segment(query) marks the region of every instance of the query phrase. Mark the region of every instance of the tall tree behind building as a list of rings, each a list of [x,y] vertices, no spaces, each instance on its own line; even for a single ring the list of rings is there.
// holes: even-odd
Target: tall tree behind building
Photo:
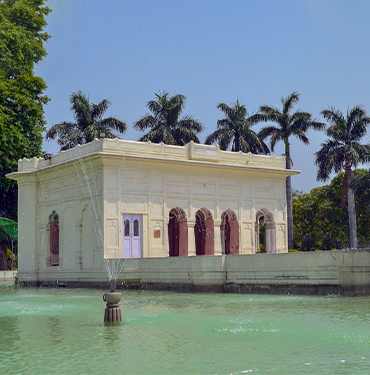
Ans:
[[[43,94],[46,88],[46,84],[42,78],[34,75],[34,65],[40,61],[46,54],[44,44],[50,36],[42,30],[47,24],[45,18],[51,10],[44,5],[44,0],[0,0],[0,216],[17,219],[17,185],[5,177],[6,174],[17,170],[17,160],[23,158],[31,158],[35,156],[41,156],[42,138],[42,133],[45,129],[45,123],[43,106],[50,100]]]

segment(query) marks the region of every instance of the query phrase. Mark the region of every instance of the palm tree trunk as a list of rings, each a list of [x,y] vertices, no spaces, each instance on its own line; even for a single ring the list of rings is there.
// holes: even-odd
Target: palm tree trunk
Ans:
[[[291,176],[286,177],[286,187],[287,207],[287,211],[288,231],[288,249],[292,249],[294,248],[293,227],[293,220],[292,201],[292,197],[291,180]],[[292,168],[287,168],[290,169]]]
[[[293,227],[293,220],[292,199],[291,176],[286,177],[286,189],[287,207],[287,211],[288,233],[288,250],[294,248]],[[285,151],[286,165],[286,169],[291,169],[290,147],[289,142],[288,140],[285,140]]]
[[[357,249],[358,244],[357,243],[357,223],[356,216],[355,203],[354,192],[349,186],[353,177],[353,173],[350,166],[346,166],[346,169],[345,178],[347,178],[347,188],[348,208],[349,224],[350,244],[350,248],[353,249]]]

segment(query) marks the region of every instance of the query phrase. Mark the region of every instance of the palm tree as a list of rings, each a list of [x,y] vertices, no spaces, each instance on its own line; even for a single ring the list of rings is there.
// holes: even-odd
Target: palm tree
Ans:
[[[258,135],[263,140],[270,136],[270,147],[272,152],[277,142],[284,141],[285,147],[286,169],[291,169],[292,161],[290,154],[290,144],[289,139],[292,135],[297,138],[305,144],[309,145],[309,140],[305,133],[310,129],[320,130],[324,129],[325,124],[312,119],[312,114],[299,110],[291,114],[293,107],[299,100],[299,94],[295,91],[286,97],[281,99],[283,110],[281,111],[274,107],[264,105],[260,107],[260,112],[263,117],[263,121],[269,121],[274,122],[279,126],[269,126],[262,128]],[[294,247],[293,232],[292,192],[291,185],[291,176],[287,176],[286,181],[287,213],[288,221],[288,246],[290,250]]]
[[[89,98],[83,92],[79,91],[76,93],[72,93],[70,97],[71,109],[74,113],[75,122],[64,121],[54,125],[50,128],[46,135],[46,139],[50,140],[58,138],[57,142],[63,151],[74,147],[79,144],[84,144],[90,142],[99,137],[99,133],[104,132],[108,138],[118,138],[112,131],[123,133],[127,130],[127,125],[123,122],[113,117],[102,118],[111,103],[106,98],[98,104],[89,103]]]
[[[186,115],[179,119],[184,107],[186,98],[184,95],[177,94],[170,96],[168,92],[164,91],[163,93],[155,94],[156,100],[148,101],[147,106],[153,114],[147,114],[134,124],[134,128],[143,131],[150,129],[148,133],[141,137],[139,140],[145,142],[150,141],[156,143],[163,143],[171,145],[177,145],[182,146],[192,141],[196,143],[200,143],[197,135],[203,130],[203,126],[200,122],[196,120],[190,115]]]
[[[250,127],[261,121],[259,113],[249,116],[245,105],[241,105],[237,99],[236,103],[231,107],[224,103],[220,103],[217,107],[225,114],[225,118],[217,121],[217,130],[208,136],[205,141],[205,144],[213,144],[217,142],[222,150],[226,150],[231,145],[231,151],[236,152],[241,151],[246,153],[251,152],[257,154],[269,154],[269,149],[266,145]]]
[[[364,145],[360,144],[361,138],[366,135],[370,119],[362,106],[359,105],[348,111],[346,118],[342,112],[333,107],[328,110],[323,110],[321,113],[326,120],[331,124],[326,131],[327,136],[331,138],[321,145],[321,149],[315,153],[315,163],[318,167],[317,178],[318,181],[326,181],[329,177],[331,172],[338,173],[344,169],[345,173],[342,192],[342,211],[348,203],[348,208],[350,239],[350,248],[357,248],[357,228],[355,206],[354,193],[350,184],[354,177],[352,168],[356,168],[359,163],[370,161],[370,144]]]

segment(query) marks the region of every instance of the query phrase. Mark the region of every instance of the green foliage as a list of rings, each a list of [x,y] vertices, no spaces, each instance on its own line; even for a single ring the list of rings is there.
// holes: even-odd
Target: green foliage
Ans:
[[[7,264],[9,270],[18,268],[18,261],[17,250],[15,247],[12,254],[11,248],[7,246],[6,248]],[[13,257],[13,262],[12,260]]]
[[[186,96],[179,94],[171,96],[165,91],[156,95],[156,99],[148,102],[147,105],[152,114],[147,114],[134,124],[134,128],[141,131],[149,129],[148,133],[138,140],[145,142],[150,141],[154,143],[162,143],[182,146],[192,141],[200,144],[198,135],[203,129],[203,125],[188,114],[179,119],[185,105]]]
[[[285,153],[287,160],[287,167],[289,170],[291,166],[289,138],[293,136],[297,138],[305,144],[310,144],[306,134],[309,129],[322,130],[326,125],[313,119],[311,113],[300,111],[292,112],[294,106],[299,100],[300,94],[294,91],[293,93],[284,98],[282,96],[281,101],[284,110],[281,111],[275,107],[264,105],[260,106],[260,121],[273,122],[277,124],[277,126],[267,126],[261,129],[258,136],[263,140],[269,137],[270,139],[270,147],[272,152],[277,142],[282,141],[285,145]]]
[[[318,167],[317,174],[317,181],[326,181],[332,172],[337,173],[341,172],[347,164],[351,168],[356,168],[359,163],[365,163],[370,161],[370,144],[362,145],[360,142],[367,132],[367,128],[370,123],[370,118],[364,109],[360,104],[347,111],[346,117],[341,111],[334,108],[327,110],[323,110],[321,113],[330,125],[326,130],[326,134],[329,138],[325,142],[321,144],[321,149],[315,153],[315,163]]]
[[[364,145],[360,143],[362,138],[366,135],[370,120],[362,105],[358,105],[353,108],[347,110],[346,116],[340,111],[333,107],[327,110],[320,112],[329,123],[326,133],[329,138],[325,142],[321,144],[321,149],[315,153],[315,163],[318,167],[317,176],[317,181],[326,181],[332,172],[337,173],[345,169],[346,173],[342,190],[342,209],[348,205],[348,214],[350,238],[350,248],[358,248],[358,241],[356,215],[356,204],[353,192],[348,186],[352,180],[352,168],[356,168],[359,163],[365,163],[370,161],[370,145]]]
[[[267,154],[270,152],[267,146],[251,128],[255,124],[261,121],[261,116],[256,114],[249,116],[245,105],[241,105],[237,99],[235,104],[231,107],[224,103],[220,103],[217,107],[225,114],[225,118],[217,121],[217,130],[206,137],[205,144],[213,144],[217,142],[222,150],[226,150],[231,145],[231,151],[236,152],[242,151],[246,153],[250,152],[256,154]]]
[[[368,172],[361,175],[351,182],[350,186],[354,191],[356,195],[358,198],[358,205],[363,206],[368,210],[370,210],[370,171],[368,171]]]
[[[48,34],[41,32],[46,25],[45,16],[50,12],[49,8],[43,6],[44,0],[1,0],[0,5],[0,216],[17,219],[17,191],[16,184],[5,177],[6,174],[17,170],[17,160],[23,158],[31,158],[35,156],[41,156],[42,133],[45,128],[45,124],[43,107],[49,100],[43,93],[47,86],[41,77],[34,76],[33,71],[34,64],[40,61],[47,53],[42,44],[49,38]]]
[[[264,220],[264,218],[263,216],[259,218],[259,227],[258,225],[259,231],[259,248],[260,252],[266,252],[266,232]]]
[[[326,250],[336,248],[349,248],[348,210],[342,212],[341,207],[341,199],[344,171],[332,179],[331,184],[313,189],[309,193],[293,192],[294,239],[296,248],[303,251],[312,251],[317,249]],[[370,225],[370,212],[367,207],[356,204],[357,209],[356,211],[358,228],[358,239],[359,247],[366,247],[370,245],[370,233],[368,229]],[[363,169],[358,169],[353,172],[357,179],[369,173]],[[360,198],[356,196],[356,203]]]
[[[70,94],[71,111],[74,111],[75,122],[68,122],[64,121],[58,124],[53,125],[49,130],[46,136],[46,140],[57,139],[57,143],[61,146],[61,150],[66,150],[74,147],[80,144],[85,144],[90,142],[99,137],[99,132],[106,132],[108,138],[118,138],[112,131],[116,131],[123,134],[127,129],[127,125],[122,121],[113,117],[102,118],[111,103],[106,99],[102,100],[99,104],[90,103],[87,95],[80,91]]]
[[[261,121],[274,122],[277,126],[270,125],[262,128],[258,135],[263,140],[270,137],[270,147],[272,152],[277,142],[284,142],[285,148],[286,168],[291,170],[292,162],[290,154],[290,144],[289,139],[292,135],[305,144],[309,145],[309,140],[306,134],[309,129],[321,130],[325,128],[325,124],[312,119],[312,114],[299,110],[292,113],[293,107],[299,100],[300,94],[295,91],[286,97],[281,97],[281,103],[284,110],[281,111],[275,107],[264,105],[260,107]],[[294,248],[294,233],[293,224],[292,201],[291,176],[287,176],[286,181],[287,213],[288,231],[288,249]]]

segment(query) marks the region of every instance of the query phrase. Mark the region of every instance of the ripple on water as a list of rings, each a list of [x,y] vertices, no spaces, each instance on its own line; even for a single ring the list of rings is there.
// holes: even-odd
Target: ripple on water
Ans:
[[[105,373],[113,358],[119,369],[129,374],[235,374],[250,373],[303,374],[366,374],[370,365],[368,354],[370,342],[369,313],[369,299],[356,299],[296,296],[260,296],[256,295],[171,293],[134,291],[124,292],[121,304],[123,319],[121,324],[108,326],[103,323],[105,305],[101,298],[102,290],[7,289],[2,288],[0,295],[0,352],[4,354],[0,362],[0,374],[64,374],[68,373],[95,374]]]

